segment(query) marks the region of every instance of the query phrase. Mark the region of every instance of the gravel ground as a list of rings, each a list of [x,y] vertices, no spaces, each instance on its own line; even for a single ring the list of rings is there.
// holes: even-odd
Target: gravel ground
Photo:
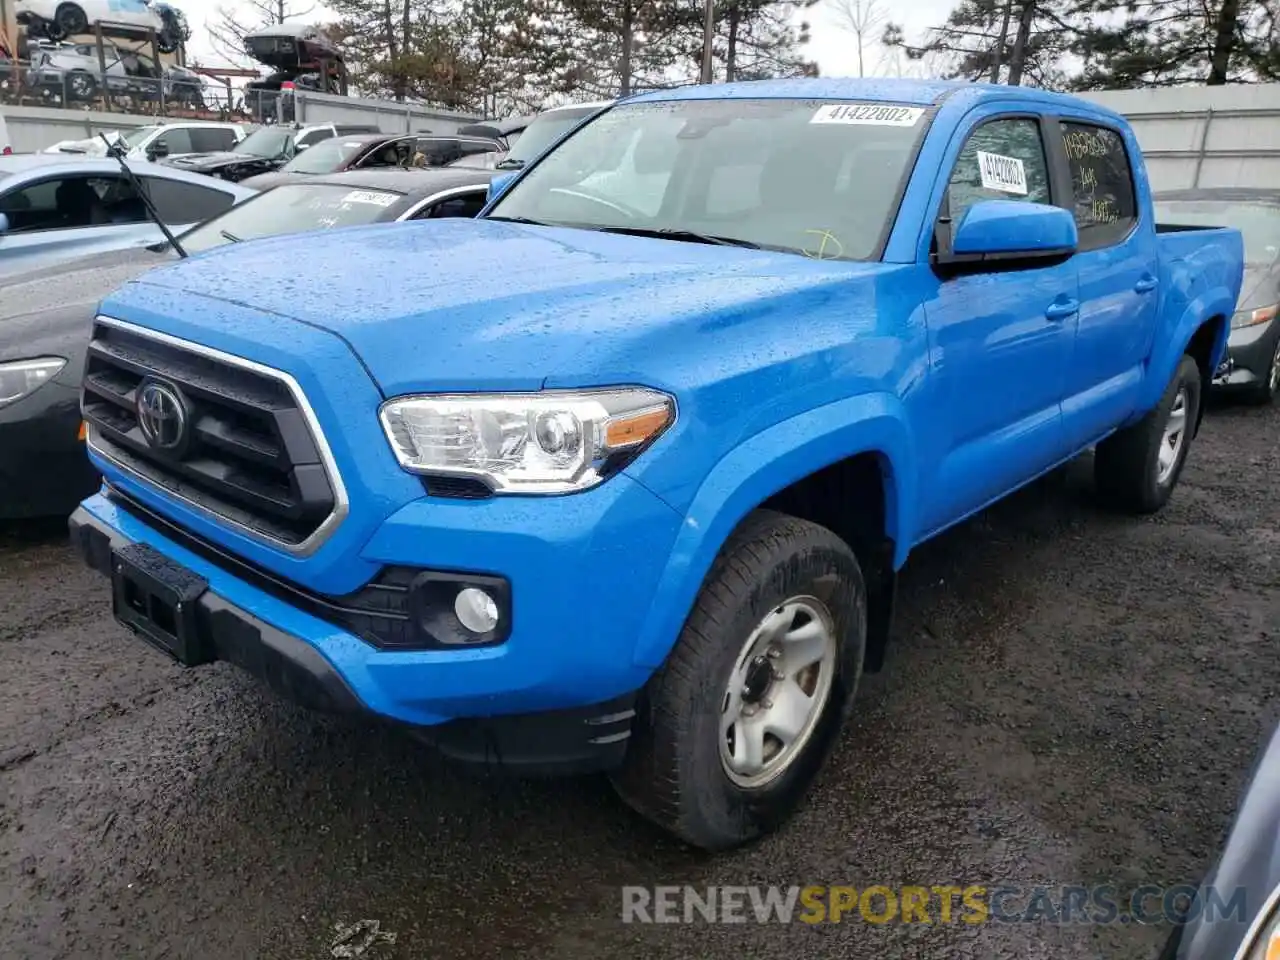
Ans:
[[[1011,924],[623,925],[620,886],[626,884],[1114,883],[1121,889],[1194,880],[1209,862],[1230,820],[1242,778],[1269,723],[1280,671],[1270,650],[1280,618],[1280,411],[1220,406],[1210,414],[1174,500],[1160,516],[1140,521],[1101,513],[1090,501],[1087,461],[1074,464],[917,552],[905,573],[891,666],[866,682],[854,723],[810,802],[787,830],[749,850],[716,859],[691,854],[632,817],[599,780],[526,784],[471,778],[401,736],[355,722],[312,716],[279,701],[224,664],[187,672],[167,663],[111,622],[106,584],[74,561],[61,526],[0,532],[0,956],[322,960],[334,956],[335,925],[375,920],[388,936],[346,954],[368,958],[748,958],[753,957],[1154,958],[1169,930],[1161,926]]]

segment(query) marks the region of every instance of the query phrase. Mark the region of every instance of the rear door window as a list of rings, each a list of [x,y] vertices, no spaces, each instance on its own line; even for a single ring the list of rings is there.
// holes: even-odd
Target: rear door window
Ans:
[[[1136,199],[1129,158],[1123,138],[1114,130],[1085,123],[1063,122],[1061,126],[1064,146],[1072,183],[1074,211],[1082,250],[1095,249],[1119,243],[1133,230],[1138,218]]]
[[[234,130],[227,128],[190,128],[188,132],[193,152],[202,153],[228,151],[234,147],[237,141]]]
[[[143,178],[150,199],[161,219],[167,224],[191,224],[205,221],[229,209],[234,203],[234,198],[230,193],[217,189],[155,177]]]

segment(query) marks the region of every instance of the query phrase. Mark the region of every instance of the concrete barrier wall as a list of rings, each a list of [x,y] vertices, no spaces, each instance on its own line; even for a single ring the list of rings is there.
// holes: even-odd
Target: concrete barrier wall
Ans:
[[[388,133],[403,133],[429,131],[436,133],[454,133],[459,126],[477,121],[478,117],[462,113],[376,99],[347,97],[298,90],[295,95],[297,121],[305,123],[341,122],[345,123],[376,124],[379,129]]]
[[[123,132],[157,122],[157,118],[150,116],[41,107],[1,106],[13,148],[17,152],[36,152],[63,140],[78,140],[95,136],[101,132],[119,131]]]
[[[1280,187],[1280,84],[1209,86],[1095,92],[1083,96],[1126,115],[1142,147],[1152,182],[1156,189],[1176,189],[1197,186]]]

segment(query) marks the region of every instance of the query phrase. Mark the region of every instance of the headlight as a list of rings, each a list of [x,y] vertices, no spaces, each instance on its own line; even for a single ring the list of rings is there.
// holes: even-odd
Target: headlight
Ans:
[[[1238,311],[1232,316],[1231,329],[1239,329],[1267,322],[1275,318],[1279,309],[1280,305],[1273,305],[1265,307]]]
[[[403,397],[383,404],[379,416],[399,463],[407,471],[430,476],[476,478],[498,493],[567,493],[592,487],[620,468],[675,422],[675,401],[670,395],[646,388],[623,389],[495,395],[452,395]]]
[[[28,395],[57,374],[67,362],[61,358],[47,357],[34,359],[0,363],[0,407],[18,400]]]

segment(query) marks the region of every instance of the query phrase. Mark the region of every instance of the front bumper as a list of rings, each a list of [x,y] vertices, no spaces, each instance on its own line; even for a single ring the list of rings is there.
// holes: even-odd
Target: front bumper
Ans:
[[[99,484],[98,472],[89,461],[78,433],[81,421],[79,410],[79,391],[54,380],[42,386],[30,395],[0,410],[0,521],[69,514],[83,498],[91,494]]]
[[[328,654],[341,648],[348,660],[355,646],[366,646],[358,639],[255,588],[147,526],[139,515],[101,494],[87,500],[69,519],[72,542],[86,564],[110,578],[119,552],[143,543],[207,586],[193,590],[181,615],[187,625],[183,639],[163,646],[169,654],[176,648],[188,666],[219,660],[235,664],[284,697],[313,710],[366,715],[411,726],[411,732],[454,759],[529,775],[561,775],[611,769],[623,760],[634,714],[634,690],[603,701],[526,714],[499,713],[502,690],[492,690],[490,708],[500,715],[456,718],[427,726],[371,708],[367,695],[381,693],[363,686],[370,678],[345,675]],[[378,675],[410,686],[433,673],[430,657],[456,657],[457,653],[391,653],[366,650],[368,661],[380,661]],[[145,631],[131,626],[134,632],[160,647]],[[470,651],[479,664],[485,651]]]
[[[1280,317],[1268,322],[1231,331],[1228,339],[1226,369],[1218,371],[1213,381],[1215,386],[1226,387],[1251,387],[1266,381],[1280,338]]]

